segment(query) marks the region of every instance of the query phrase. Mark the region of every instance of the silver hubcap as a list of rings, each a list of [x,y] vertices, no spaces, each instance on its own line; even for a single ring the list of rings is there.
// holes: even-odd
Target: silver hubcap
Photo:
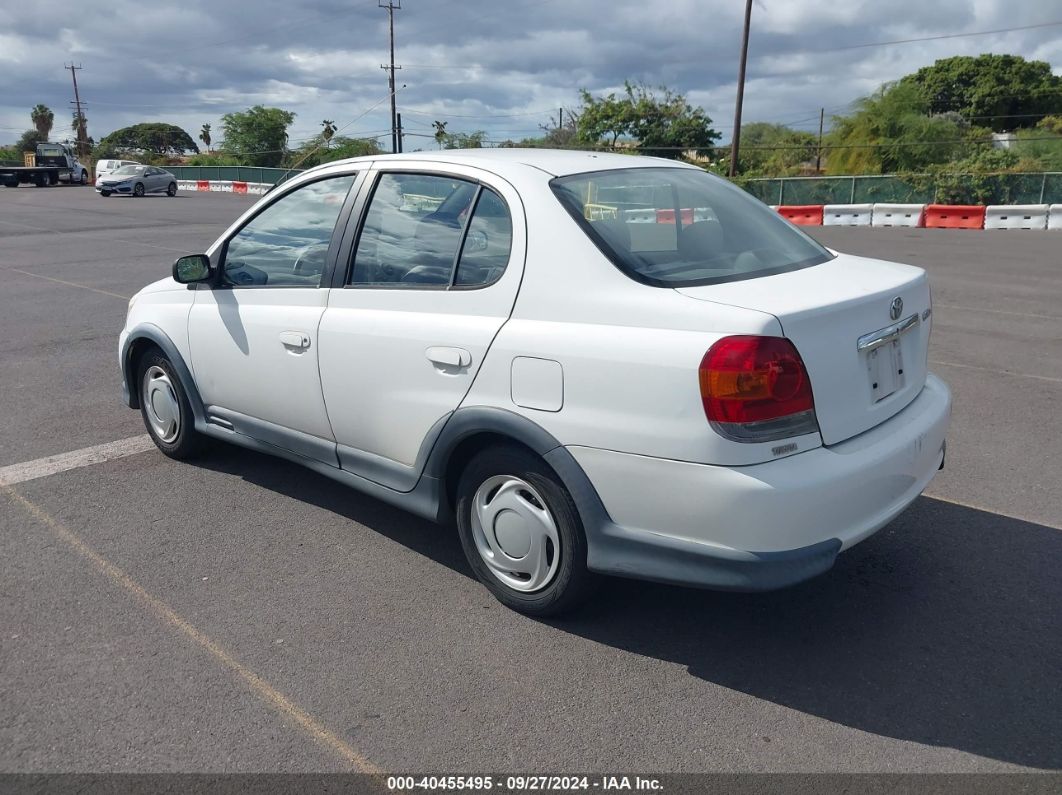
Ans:
[[[540,494],[526,482],[514,476],[500,475],[487,479],[475,493],[471,510],[472,535],[479,555],[495,578],[508,587],[521,592],[535,592],[545,587],[553,580],[559,566],[561,552],[559,535],[555,523]]]
[[[180,433],[180,405],[174,388],[167,373],[158,366],[152,366],[145,372],[143,386],[143,403],[149,422],[154,433],[162,442],[172,443]]]

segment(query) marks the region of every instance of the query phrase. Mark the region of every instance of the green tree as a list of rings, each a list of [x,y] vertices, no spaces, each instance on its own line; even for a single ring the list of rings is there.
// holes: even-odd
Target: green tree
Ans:
[[[1039,127],[1017,131],[1013,150],[1021,159],[1019,167],[1025,170],[1062,171],[1062,135]]]
[[[469,133],[444,133],[442,141],[442,148],[447,149],[455,149],[482,148],[486,138],[486,131],[476,131]]]
[[[199,139],[202,141],[209,151],[211,144],[211,125],[208,123],[204,123],[199,134]]]
[[[24,132],[14,147],[16,151],[21,153],[30,152],[34,152],[38,143],[46,140],[41,137],[39,132],[35,129]]]
[[[182,155],[188,152],[198,153],[198,147],[188,134],[181,128],[171,124],[160,122],[148,122],[134,125],[114,131],[100,140],[96,155],[99,158],[123,152],[153,155],[160,157]]]
[[[691,106],[684,96],[662,86],[659,95],[645,85],[635,85],[628,82],[623,95],[610,94],[604,97],[595,97],[585,90],[581,91],[582,106],[577,120],[577,138],[582,144],[599,145],[604,138],[607,146],[615,147],[622,136],[634,139],[642,153],[671,158],[680,158],[686,150],[708,155],[721,135],[711,127],[711,120],[702,108]]]
[[[847,116],[835,116],[825,143],[828,174],[875,174],[920,171],[935,163],[944,163],[961,155],[967,148],[966,139],[984,137],[985,131],[972,129],[962,119],[951,114],[930,116],[930,104],[916,85],[902,81],[884,85],[875,94],[857,101],[855,112]]]
[[[1049,134],[1062,135],[1062,115],[1048,115],[1043,118],[1036,124],[1036,130]]]
[[[323,132],[289,153],[283,165],[289,168],[306,169],[325,163],[348,158],[381,154],[381,149],[375,139],[360,139],[343,136],[334,136],[326,142]]]
[[[54,115],[53,111],[43,104],[38,104],[31,110],[31,121],[38,134],[41,141],[47,141],[54,124]]]
[[[744,176],[790,176],[798,173],[804,164],[815,161],[817,145],[817,136],[811,132],[797,130],[778,124],[763,122],[742,125],[739,171]]]
[[[224,138],[222,148],[225,153],[241,159],[247,165],[275,167],[281,164],[287,152],[288,128],[295,120],[295,113],[276,108],[257,105],[245,111],[225,114],[222,118]]]
[[[984,54],[979,56],[958,56],[939,60],[901,79],[901,83],[916,87],[927,102],[929,113],[955,112],[976,123],[998,132],[1034,126],[1039,115],[1062,113],[1062,78],[1053,74],[1050,65],[1043,61],[1028,61],[1017,55]]]

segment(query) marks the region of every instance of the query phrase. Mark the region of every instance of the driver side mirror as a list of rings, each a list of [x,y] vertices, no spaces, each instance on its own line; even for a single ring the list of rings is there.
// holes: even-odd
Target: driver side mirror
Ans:
[[[176,282],[183,284],[189,284],[207,281],[213,276],[209,258],[204,254],[182,256],[175,261],[173,267],[173,277]]]

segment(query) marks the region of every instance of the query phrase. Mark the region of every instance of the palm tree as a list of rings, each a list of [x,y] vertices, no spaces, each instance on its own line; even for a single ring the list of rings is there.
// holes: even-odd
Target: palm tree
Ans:
[[[211,125],[208,123],[204,123],[200,132],[199,137],[210,151],[211,141]]]
[[[327,149],[327,147],[329,142],[337,130],[333,120],[323,120],[323,128],[322,135]]]
[[[38,104],[31,110],[31,118],[33,125],[37,131],[41,141],[47,141],[53,126],[54,120],[54,115],[53,111],[43,104]]]
[[[441,150],[447,138],[446,128],[447,122],[437,120],[433,122],[433,126],[435,129],[434,138],[438,143]]]

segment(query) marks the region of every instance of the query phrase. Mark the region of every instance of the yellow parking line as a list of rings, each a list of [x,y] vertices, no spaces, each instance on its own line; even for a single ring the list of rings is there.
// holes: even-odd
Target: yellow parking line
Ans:
[[[320,743],[332,749],[358,772],[381,776],[383,771],[269,683],[237,660],[216,642],[182,617],[167,604],[149,592],[119,568],[94,550],[58,520],[10,486],[0,486],[0,490],[91,564],[110,581],[136,598],[163,623],[171,626],[213,657],[216,661],[229,670],[270,706]]]
[[[30,272],[15,268],[7,268],[8,271],[69,286],[87,290],[122,299],[127,300],[131,297],[129,296],[115,293],[84,285]]]

